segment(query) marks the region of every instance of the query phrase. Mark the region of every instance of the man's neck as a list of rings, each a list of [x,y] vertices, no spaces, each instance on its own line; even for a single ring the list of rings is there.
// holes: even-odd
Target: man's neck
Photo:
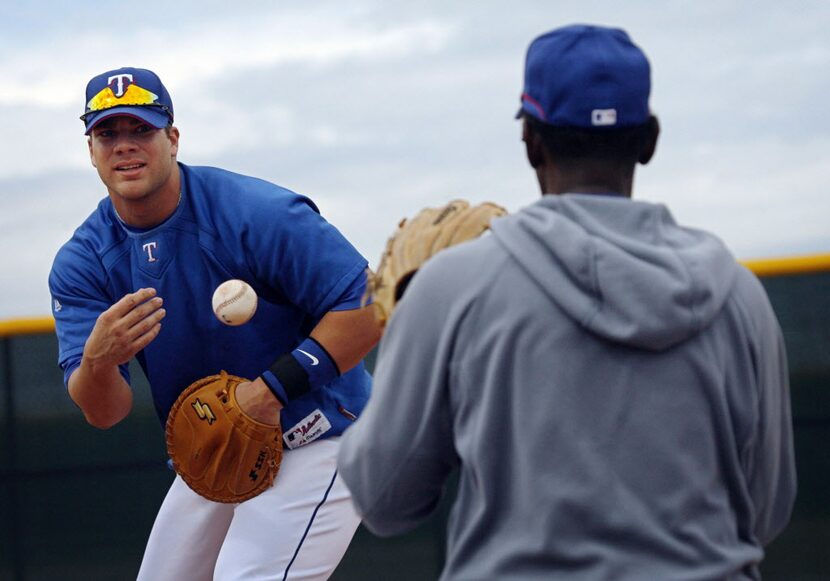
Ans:
[[[545,170],[537,172],[540,186],[543,194],[583,193],[590,194],[600,194],[615,193],[627,197],[631,197],[633,186],[634,168],[626,169],[600,164],[586,164],[564,168],[560,166],[547,166]]]

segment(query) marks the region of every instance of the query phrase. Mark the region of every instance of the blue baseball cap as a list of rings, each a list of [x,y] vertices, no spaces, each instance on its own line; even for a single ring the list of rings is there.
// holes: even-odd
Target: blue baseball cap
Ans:
[[[650,65],[643,51],[633,43],[626,32],[621,29],[587,25],[573,25],[553,30],[535,39],[527,50],[524,85],[518,117],[528,115],[545,123],[555,126],[595,129],[609,129],[641,125],[649,120]]]
[[[119,69],[105,72],[91,79],[86,88],[86,102],[85,111],[81,118],[85,125],[85,134],[89,134],[93,127],[105,119],[118,115],[125,115],[137,118],[159,129],[172,124],[174,115],[172,101],[168,92],[157,75],[151,71],[144,69],[125,67]]]

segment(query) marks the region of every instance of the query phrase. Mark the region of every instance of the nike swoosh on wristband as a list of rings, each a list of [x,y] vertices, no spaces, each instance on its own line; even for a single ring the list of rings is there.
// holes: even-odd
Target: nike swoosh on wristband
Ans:
[[[319,359],[307,352],[300,349],[296,349],[301,353],[302,353],[310,358],[312,362],[311,365],[316,367],[319,363]]]

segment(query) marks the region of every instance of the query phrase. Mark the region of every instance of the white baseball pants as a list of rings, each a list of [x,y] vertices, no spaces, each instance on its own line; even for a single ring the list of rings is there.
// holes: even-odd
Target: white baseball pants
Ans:
[[[225,504],[209,501],[196,494],[177,475],[164,501],[153,526],[138,577],[138,581],[230,581],[325,580],[331,575],[343,556],[360,522],[351,502],[351,495],[335,471],[339,437],[318,441],[285,453],[274,485],[258,496],[239,504]]]

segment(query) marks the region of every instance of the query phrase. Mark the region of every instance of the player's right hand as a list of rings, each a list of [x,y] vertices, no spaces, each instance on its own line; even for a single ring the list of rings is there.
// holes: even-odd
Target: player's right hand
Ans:
[[[162,308],[163,300],[156,295],[156,290],[152,288],[143,288],[134,293],[127,294],[99,316],[93,329],[85,345],[83,356],[85,362],[95,368],[102,366],[115,366],[128,362],[132,357],[156,338],[161,328],[160,322],[167,312]]]

